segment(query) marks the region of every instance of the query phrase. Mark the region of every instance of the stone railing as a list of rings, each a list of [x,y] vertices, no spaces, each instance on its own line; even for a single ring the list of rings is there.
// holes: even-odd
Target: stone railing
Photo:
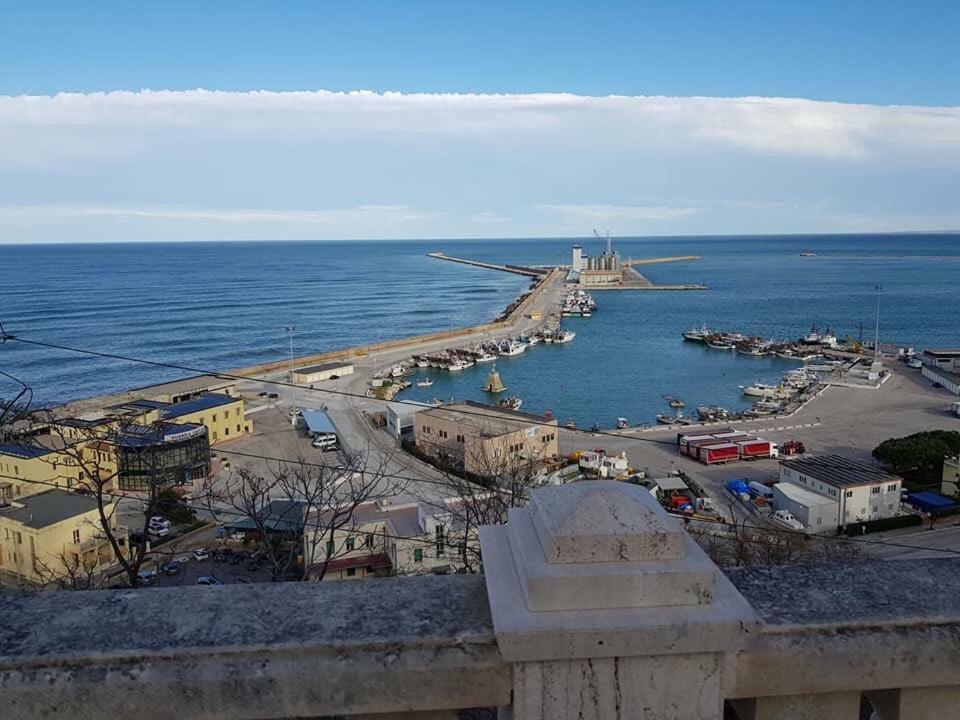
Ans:
[[[641,488],[610,482],[592,482],[535,490],[527,508],[512,511],[508,524],[480,531],[487,576],[444,576],[344,582],[179,588],[0,596],[0,694],[3,717],[274,718],[353,716],[388,718],[453,718],[464,708],[500,708],[500,716],[519,720],[581,718],[719,719],[725,715],[747,720],[781,719],[856,720],[868,702],[878,720],[920,720],[960,717],[960,558],[736,570],[724,575]]]

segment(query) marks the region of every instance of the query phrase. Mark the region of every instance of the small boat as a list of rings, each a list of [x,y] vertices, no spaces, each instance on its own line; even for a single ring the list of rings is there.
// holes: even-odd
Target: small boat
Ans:
[[[504,398],[497,403],[498,407],[507,409],[517,411],[523,406],[523,399],[511,395],[510,397]]]
[[[670,395],[665,395],[664,398],[667,401],[671,408],[681,408],[685,407],[685,403],[681,400]]]
[[[535,335],[525,339],[528,347],[532,347],[540,343],[541,338]]]
[[[736,349],[735,345],[730,342],[722,340],[713,340],[706,343],[708,347],[718,350],[732,351]]]
[[[705,343],[707,336],[711,334],[704,324],[700,329],[694,328],[686,332],[682,333],[684,339],[693,342]]]
[[[496,360],[498,356],[483,350],[473,358],[475,363],[483,363],[492,362]]]
[[[800,253],[800,257],[816,257],[816,253],[813,252],[808,250],[805,250]]]
[[[682,411],[678,411],[675,416],[661,413],[656,415],[657,422],[661,424],[683,424],[685,421]]]
[[[575,430],[576,428],[576,424],[574,420],[570,419],[565,422],[564,426],[566,429]]]
[[[618,417],[617,420],[617,425],[616,425],[618,429],[625,429],[629,427],[629,424],[626,418],[622,417]]]
[[[767,353],[762,350],[757,346],[750,346],[746,347],[740,347],[736,349],[739,354],[746,355],[756,357],[764,357]]]
[[[781,390],[776,386],[757,382],[748,386],[738,386],[741,391],[744,395],[756,397],[770,397],[776,395]]]
[[[473,366],[473,362],[464,361],[464,360],[457,359],[449,363],[446,367],[447,370],[451,372],[459,372]]]
[[[561,332],[559,336],[556,339],[556,343],[561,344],[568,343],[572,341],[576,336],[575,332],[568,330],[566,330]]]
[[[592,316],[592,312],[588,309],[584,309],[581,313],[582,318],[583,317],[590,317]]]
[[[427,358],[420,356],[414,356],[414,361],[417,367],[421,368],[425,368],[430,366],[430,362]]]
[[[430,377],[426,379],[421,381],[416,382],[417,387],[430,387],[433,385],[433,381]]]
[[[512,339],[499,344],[499,354],[502,356],[515,356],[523,353],[527,349],[527,345]]]

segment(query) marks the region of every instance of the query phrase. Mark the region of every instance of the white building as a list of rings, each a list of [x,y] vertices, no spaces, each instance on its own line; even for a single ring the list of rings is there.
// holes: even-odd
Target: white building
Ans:
[[[799,521],[805,526],[805,530],[812,533],[829,532],[835,532],[839,524],[839,503],[834,499],[806,489],[802,486],[787,482],[773,484],[773,505],[776,510],[787,510]]]
[[[869,465],[837,455],[820,455],[787,459],[780,461],[780,482],[793,484],[837,501],[837,526],[897,516],[900,509],[901,478]]]
[[[347,362],[330,362],[322,364],[293,370],[293,381],[298,384],[308,384],[327,380],[347,375],[353,374],[354,370],[354,364]]]
[[[960,349],[947,349],[943,350],[927,350],[923,352],[921,372],[923,376],[931,381],[940,385],[955,395],[960,395]]]
[[[572,251],[572,270],[579,272],[585,268],[585,260],[581,246],[575,244]]]
[[[386,419],[386,430],[392,437],[398,441],[408,437],[412,441],[415,426],[414,415],[423,408],[433,407],[429,404],[412,401],[388,402],[385,415]]]

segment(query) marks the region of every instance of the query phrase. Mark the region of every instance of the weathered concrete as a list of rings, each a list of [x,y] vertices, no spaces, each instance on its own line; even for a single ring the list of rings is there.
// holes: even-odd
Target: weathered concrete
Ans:
[[[960,685],[950,687],[926,687],[879,691],[865,694],[880,720],[943,720],[960,715]]]
[[[89,592],[0,597],[0,690],[4,718],[74,717],[203,718],[280,718],[509,705],[511,677],[496,648],[482,577],[450,576],[323,584],[306,583]]]
[[[857,690],[845,692],[815,695],[766,697],[734,703],[741,720],[859,720],[860,694]]]

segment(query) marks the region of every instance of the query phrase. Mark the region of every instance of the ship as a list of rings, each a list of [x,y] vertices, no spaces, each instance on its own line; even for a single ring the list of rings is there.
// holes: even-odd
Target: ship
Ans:
[[[433,380],[429,378],[425,379],[416,383],[417,387],[431,387],[433,384]]]
[[[664,396],[664,398],[667,401],[671,408],[681,408],[685,407],[685,403],[681,400],[669,395]]]
[[[708,347],[718,350],[732,351],[736,349],[736,347],[733,343],[726,340],[710,340],[706,343]]]
[[[459,372],[473,366],[474,363],[470,361],[465,361],[460,359],[456,359],[449,363],[446,367],[447,370],[453,372]]]
[[[691,342],[705,343],[708,336],[711,334],[704,324],[700,329],[694,328],[686,332],[682,333],[684,339]]]
[[[497,359],[497,355],[490,353],[485,350],[481,350],[474,358],[474,362],[479,363],[483,363],[492,362]]]
[[[626,418],[622,417],[618,417],[616,425],[618,429],[625,429],[629,427],[629,424]]]

